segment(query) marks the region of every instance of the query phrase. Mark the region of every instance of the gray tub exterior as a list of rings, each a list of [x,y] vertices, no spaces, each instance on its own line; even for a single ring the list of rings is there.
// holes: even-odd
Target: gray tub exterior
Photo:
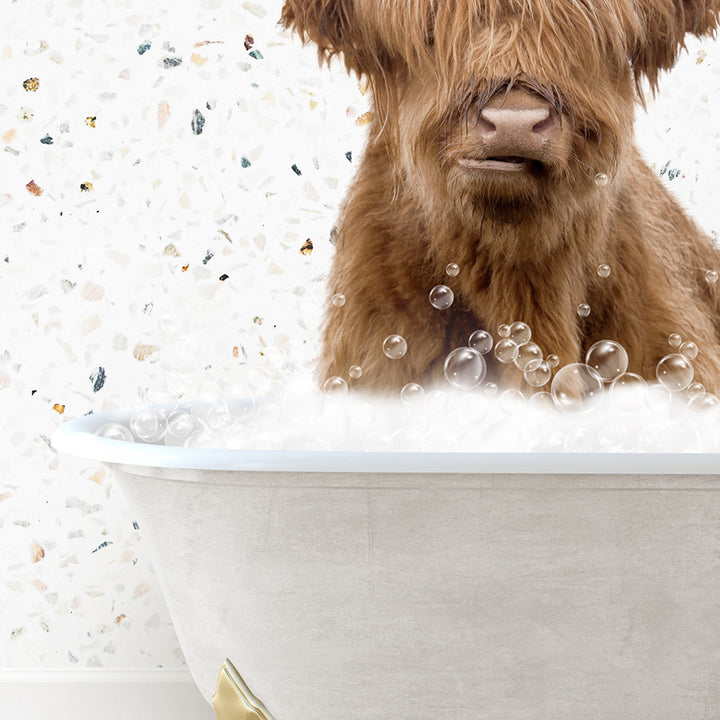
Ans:
[[[107,462],[137,514],[154,550],[155,566],[184,652],[201,692],[210,700],[221,665],[227,656],[276,720],[481,720],[638,720],[708,720],[720,717],[720,466],[717,455],[443,454],[287,453],[191,450],[106,441],[90,433],[109,417],[92,416],[66,425],[52,440],[58,449]]]

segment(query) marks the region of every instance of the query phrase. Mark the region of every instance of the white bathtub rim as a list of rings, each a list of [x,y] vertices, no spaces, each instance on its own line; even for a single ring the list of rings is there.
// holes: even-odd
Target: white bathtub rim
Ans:
[[[272,472],[346,473],[505,474],[571,474],[720,475],[720,453],[608,453],[552,452],[376,452],[342,451],[276,451],[190,448],[120,441],[97,436],[94,431],[104,423],[128,419],[128,410],[116,410],[89,415],[66,422],[55,431],[51,441],[54,448],[63,453],[108,464],[128,466],[197,470]]]

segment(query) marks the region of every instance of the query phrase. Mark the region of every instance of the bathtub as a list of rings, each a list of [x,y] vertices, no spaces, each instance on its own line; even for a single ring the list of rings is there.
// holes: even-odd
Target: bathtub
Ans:
[[[111,468],[153,548],[154,563],[183,651],[199,689],[210,702],[224,658],[229,658],[256,698],[274,720],[579,720],[700,720],[720,717],[720,461],[713,454],[563,454],[279,452],[186,449],[107,440],[92,434],[104,422],[129,419],[126,411],[90,415],[63,425],[52,440],[58,450],[102,462]]]

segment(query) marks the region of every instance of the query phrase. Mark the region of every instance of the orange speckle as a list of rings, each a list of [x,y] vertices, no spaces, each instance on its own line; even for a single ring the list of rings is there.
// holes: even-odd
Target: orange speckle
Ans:
[[[203,65],[207,62],[208,58],[200,56],[199,54],[193,53],[191,56],[191,62],[198,66],[202,66]]]
[[[355,122],[357,126],[363,126],[367,124],[371,121],[372,117],[372,112],[368,111],[358,117]]]
[[[40,82],[38,78],[33,77],[28,79],[23,82],[24,89],[28,92],[36,92],[39,88]]]
[[[158,128],[161,129],[166,123],[169,118],[171,113],[169,103],[165,100],[159,101],[157,114],[158,122]]]
[[[43,547],[36,541],[34,541],[31,546],[31,552],[32,562],[36,563],[45,557],[45,552]]]
[[[300,249],[301,254],[306,255],[312,254],[313,246],[312,240],[308,238],[303,244]]]
[[[10,143],[15,139],[17,135],[17,131],[14,129],[10,129],[3,134],[3,139],[5,143]]]
[[[89,480],[97,484],[101,484],[105,476],[105,472],[102,468],[94,473],[89,477]]]
[[[121,614],[117,616],[116,617],[114,621],[114,622],[119,625],[126,617],[126,615],[125,614]]]
[[[182,272],[186,272],[189,268],[189,264],[185,265],[181,268],[182,270]]]
[[[159,349],[157,346],[144,344],[137,344],[133,352],[135,359],[139,361],[143,361]]]
[[[137,599],[143,595],[149,592],[150,588],[144,583],[140,583],[135,589],[133,595],[133,599]]]
[[[31,180],[26,186],[27,190],[32,194],[38,197],[43,194],[43,190],[36,184],[34,180]]]
[[[63,414],[65,410],[65,406],[66,405],[57,403],[53,405],[53,410],[55,411],[59,414]]]

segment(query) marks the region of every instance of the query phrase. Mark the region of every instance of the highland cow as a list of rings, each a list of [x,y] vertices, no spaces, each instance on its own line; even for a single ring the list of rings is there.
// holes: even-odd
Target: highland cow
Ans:
[[[720,388],[720,290],[706,272],[720,270],[720,252],[689,218],[641,156],[633,140],[633,112],[646,83],[654,94],[660,72],[673,67],[687,34],[713,35],[718,19],[718,0],[285,0],[281,22],[318,47],[321,62],[341,55],[348,70],[367,77],[372,91],[372,124],[361,165],[341,212],[330,292],[346,296],[343,306],[329,305],[319,375],[348,377],[349,366],[361,366],[363,375],[349,380],[351,387],[397,390],[410,380],[429,385],[442,375],[444,357],[479,327],[494,333],[502,323],[526,322],[542,352],[559,356],[560,366],[583,361],[587,348],[600,339],[614,339],[627,349],[630,371],[654,380],[657,362],[673,350],[667,343],[671,332],[696,343],[695,379],[714,391]],[[437,310],[428,301],[428,291],[439,283],[450,286],[456,299],[448,310]],[[489,357],[495,378],[505,386],[522,386],[522,373]],[[399,360],[386,358],[381,348],[385,337],[397,333],[407,340],[407,353]],[[445,274],[449,263],[460,266],[456,278]]]

